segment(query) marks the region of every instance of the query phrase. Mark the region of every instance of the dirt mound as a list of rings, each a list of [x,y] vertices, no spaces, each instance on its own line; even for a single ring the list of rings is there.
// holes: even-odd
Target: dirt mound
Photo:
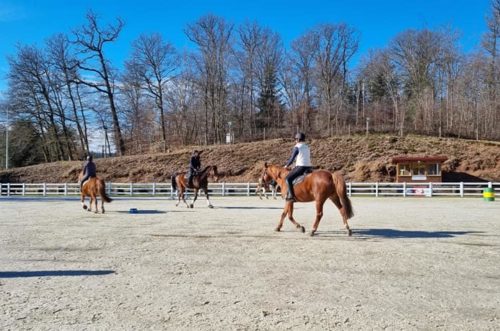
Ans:
[[[454,175],[448,178],[467,181],[482,180],[500,181],[500,143],[444,138],[414,136],[398,137],[387,135],[372,135],[368,136],[347,136],[310,140],[313,162],[316,166],[332,171],[341,171],[348,181],[395,181],[395,167],[391,162],[392,157],[399,155],[446,155],[448,159],[443,166],[443,172]],[[169,153],[127,156],[96,160],[98,175],[107,181],[120,182],[168,182],[173,173],[186,170],[191,152],[195,148],[204,150],[202,157],[202,165],[217,165],[225,182],[254,182],[260,174],[264,161],[281,165],[285,163],[294,144],[292,140],[277,139],[230,145],[195,146],[176,150]],[[76,182],[82,161],[58,162],[0,171],[0,182]]]

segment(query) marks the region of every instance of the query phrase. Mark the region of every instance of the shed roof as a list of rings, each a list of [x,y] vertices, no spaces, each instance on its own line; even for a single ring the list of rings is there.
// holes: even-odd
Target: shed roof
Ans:
[[[411,162],[442,162],[447,161],[448,157],[441,155],[436,155],[432,156],[426,155],[404,155],[402,156],[397,156],[392,158],[392,162],[394,163]]]

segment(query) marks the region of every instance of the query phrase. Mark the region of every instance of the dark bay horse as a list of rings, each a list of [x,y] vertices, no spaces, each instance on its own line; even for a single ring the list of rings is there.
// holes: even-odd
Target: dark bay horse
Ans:
[[[334,173],[324,170],[316,170],[306,176],[303,181],[293,186],[297,202],[308,202],[315,201],[316,205],[316,217],[311,232],[312,237],[316,232],[323,214],[323,206],[327,198],[330,199],[340,211],[344,224],[350,237],[352,232],[348,224],[348,219],[354,216],[350,199],[347,195],[345,182],[342,176],[338,172]],[[275,180],[282,189],[282,195],[286,194],[287,190],[287,184],[285,179],[290,170],[276,165],[269,165],[265,163],[263,171]],[[297,223],[293,217],[293,211],[294,201],[287,201],[283,210],[280,221],[275,230],[280,231],[282,227],[285,216],[288,216],[289,220],[299,229],[305,233],[304,227]]]
[[[178,197],[178,201],[176,205],[177,207],[181,200],[185,203],[188,208],[193,208],[198,195],[198,191],[201,189],[204,191],[207,199],[207,203],[209,208],[214,208],[209,199],[208,190],[208,178],[211,174],[217,182],[218,180],[217,166],[211,165],[206,167],[195,175],[193,178],[193,186],[189,188],[187,182],[186,173],[184,172],[177,173],[172,176],[171,180],[172,190],[177,191]],[[192,203],[188,204],[185,199],[184,194],[187,188],[194,190],[194,195]]]
[[[88,211],[92,211],[92,203],[95,203],[95,213],[98,213],[98,207],[97,196],[101,196],[101,209],[102,213],[105,213],[104,202],[110,203],[113,200],[107,196],[105,189],[105,182],[101,178],[97,177],[90,177],[83,185],[81,191],[81,201],[83,209],[87,209],[87,205],[85,203],[85,197],[90,197],[90,201]],[[78,179],[80,181],[83,177],[83,172],[80,172]]]

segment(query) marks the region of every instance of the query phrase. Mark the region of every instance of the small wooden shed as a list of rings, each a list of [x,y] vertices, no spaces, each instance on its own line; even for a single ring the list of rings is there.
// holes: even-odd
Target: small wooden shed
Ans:
[[[446,156],[442,156],[401,156],[393,157],[392,161],[396,166],[397,170],[396,177],[396,182],[442,182],[442,174],[441,169],[442,163],[448,159]]]

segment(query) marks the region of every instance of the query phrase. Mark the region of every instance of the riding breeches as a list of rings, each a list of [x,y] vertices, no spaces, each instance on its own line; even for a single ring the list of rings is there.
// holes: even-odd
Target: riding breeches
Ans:
[[[287,176],[286,179],[288,190],[288,192],[289,196],[293,197],[294,196],[293,185],[293,181],[298,177],[305,173],[307,171],[311,169],[311,167],[305,166],[298,166],[294,168],[293,168]]]

